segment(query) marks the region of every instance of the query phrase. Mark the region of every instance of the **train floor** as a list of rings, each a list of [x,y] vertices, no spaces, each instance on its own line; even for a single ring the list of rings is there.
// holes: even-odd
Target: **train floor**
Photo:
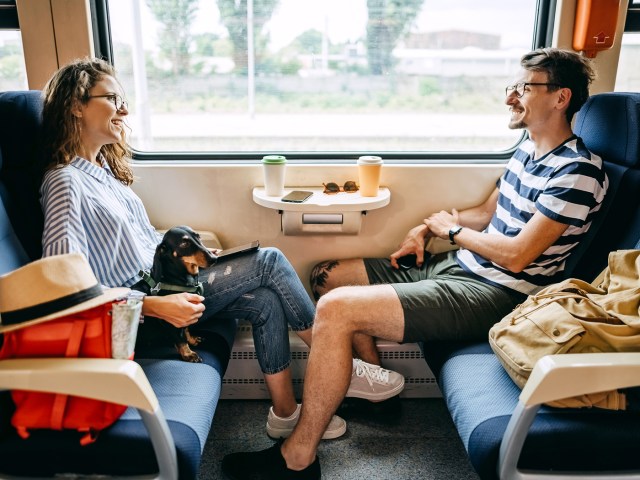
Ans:
[[[395,479],[456,480],[478,480],[478,476],[473,470],[444,403],[441,398],[405,399],[396,398],[382,408],[371,408],[356,399],[347,399],[338,412],[348,423],[347,433],[339,439],[322,441],[319,449],[323,480]],[[266,400],[221,400],[217,409],[212,429],[205,447],[199,480],[224,479],[220,469],[222,459],[226,454],[238,451],[260,450],[271,446],[275,442],[267,436],[265,426],[270,403]]]

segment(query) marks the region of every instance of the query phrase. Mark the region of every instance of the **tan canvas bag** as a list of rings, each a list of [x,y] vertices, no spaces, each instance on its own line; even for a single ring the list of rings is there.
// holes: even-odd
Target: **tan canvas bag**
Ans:
[[[489,330],[489,340],[491,347],[510,376],[518,386],[523,387],[537,361],[548,354],[640,351],[640,250],[622,250],[610,253],[602,282],[596,286],[578,279],[568,279],[560,283],[548,286],[535,295],[530,296]],[[625,395],[617,391],[611,391],[579,396],[549,404],[558,407],[597,407],[611,409],[626,409]]]

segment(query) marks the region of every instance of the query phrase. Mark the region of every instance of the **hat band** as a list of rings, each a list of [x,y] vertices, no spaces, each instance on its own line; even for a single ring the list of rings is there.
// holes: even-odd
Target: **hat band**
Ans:
[[[21,309],[15,310],[8,312],[2,313],[2,325],[11,325],[28,321],[46,316],[72,307],[102,295],[102,287],[97,283],[96,285],[69,295],[53,300]]]

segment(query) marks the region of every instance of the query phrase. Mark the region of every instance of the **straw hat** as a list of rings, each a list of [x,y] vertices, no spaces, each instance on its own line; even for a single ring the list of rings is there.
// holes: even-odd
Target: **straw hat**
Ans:
[[[84,255],[77,253],[72,253],[42,258],[0,277],[0,333],[23,328],[89,309],[114,300],[129,293],[129,288],[102,289]]]

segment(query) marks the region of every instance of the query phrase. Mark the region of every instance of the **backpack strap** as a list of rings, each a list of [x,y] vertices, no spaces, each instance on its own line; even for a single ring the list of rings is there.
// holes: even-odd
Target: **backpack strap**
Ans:
[[[77,357],[79,352],[85,329],[86,322],[82,320],[76,320],[73,324],[66,350],[65,357],[70,358]],[[56,394],[55,397],[52,408],[51,417],[51,424],[53,429],[62,430],[65,411],[68,399],[68,395],[60,394]]]

